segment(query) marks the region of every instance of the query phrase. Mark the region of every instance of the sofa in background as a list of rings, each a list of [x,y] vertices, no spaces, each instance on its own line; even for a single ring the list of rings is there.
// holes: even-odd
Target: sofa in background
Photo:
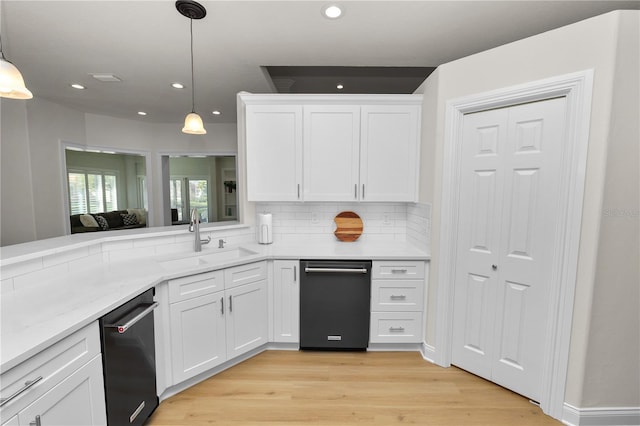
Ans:
[[[142,209],[129,209],[125,210],[119,210],[108,212],[85,214],[75,214],[70,216],[71,233],[98,232],[98,231],[128,229],[141,228],[146,227],[146,210]]]

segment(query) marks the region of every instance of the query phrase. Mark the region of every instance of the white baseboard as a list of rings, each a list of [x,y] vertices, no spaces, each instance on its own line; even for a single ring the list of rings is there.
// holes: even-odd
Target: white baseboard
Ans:
[[[421,348],[420,352],[421,352],[423,358],[428,361],[435,364],[435,347],[434,347],[430,345],[425,342],[423,342]]]
[[[640,407],[628,407],[578,408],[566,403],[565,402],[563,416],[562,420],[564,424],[571,426],[636,426],[640,425]]]

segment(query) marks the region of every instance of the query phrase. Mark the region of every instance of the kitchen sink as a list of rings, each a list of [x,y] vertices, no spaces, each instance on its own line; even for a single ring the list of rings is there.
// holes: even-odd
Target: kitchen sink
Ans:
[[[206,264],[207,262],[199,257],[189,257],[185,258],[177,259],[165,261],[158,262],[161,266],[167,269],[178,269],[189,268],[198,266]]]
[[[257,254],[256,252],[239,247],[237,248],[217,251],[213,253],[198,256],[199,259],[203,260],[207,263],[214,263],[225,260],[230,260],[237,259]]]
[[[206,265],[214,265],[218,263],[230,260],[240,259],[249,256],[256,255],[256,252],[240,247],[235,247],[237,248],[215,250],[210,253],[202,254],[194,254],[187,257],[159,261],[160,266],[166,269],[170,270],[190,268]]]

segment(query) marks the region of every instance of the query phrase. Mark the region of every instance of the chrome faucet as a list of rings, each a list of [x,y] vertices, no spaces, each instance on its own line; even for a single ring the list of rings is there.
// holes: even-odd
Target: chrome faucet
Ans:
[[[211,240],[211,235],[205,240],[200,239],[200,231],[199,227],[200,221],[200,215],[196,208],[192,208],[189,228],[189,232],[194,232],[194,238],[195,236],[194,244],[194,248],[195,252],[200,252],[202,249],[202,244],[208,244]]]

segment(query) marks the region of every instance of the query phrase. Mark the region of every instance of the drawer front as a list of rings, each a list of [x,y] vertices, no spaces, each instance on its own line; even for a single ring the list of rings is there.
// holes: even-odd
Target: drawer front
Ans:
[[[262,261],[230,268],[224,269],[225,279],[225,289],[233,288],[241,285],[263,280],[267,278],[267,270],[266,261]]]
[[[373,280],[371,294],[371,311],[423,311],[424,280]]]
[[[422,342],[422,312],[372,312],[371,316],[370,339],[370,343],[418,343]]]
[[[221,270],[210,272],[169,280],[169,303],[172,303],[190,299],[204,295],[213,293],[224,289],[224,272]]]
[[[20,410],[48,391],[100,353],[100,339],[98,321],[95,322],[58,342],[15,367],[1,374],[0,382],[2,387],[0,394],[2,398],[7,398],[24,388],[28,388],[1,407],[1,417],[5,419],[15,415]],[[24,384],[33,381],[38,381],[29,387]]]
[[[425,276],[425,261],[374,261],[373,264],[372,279],[423,279]]]

